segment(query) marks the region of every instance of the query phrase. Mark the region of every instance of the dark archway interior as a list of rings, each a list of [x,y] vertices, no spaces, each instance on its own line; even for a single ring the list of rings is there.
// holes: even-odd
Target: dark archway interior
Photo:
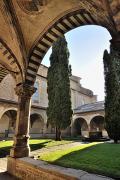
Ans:
[[[42,117],[41,116],[41,115],[34,113],[36,114],[32,114],[30,117],[30,132],[33,133],[42,133],[43,131],[44,125],[44,121]]]
[[[93,118],[90,123],[90,130],[93,131],[99,131],[97,132],[104,130],[104,117],[102,116],[97,116]]]
[[[13,110],[9,110],[5,112],[2,116],[0,122],[1,120],[1,124],[2,126],[0,130],[0,133],[2,133],[6,136],[4,137],[8,137],[8,134],[11,133],[13,134],[15,129],[16,119],[17,115],[17,111]]]
[[[82,118],[79,118],[75,120],[74,125],[75,134],[78,135],[82,136],[80,135],[82,135],[82,131],[87,131],[88,130],[88,126],[86,120]]]
[[[17,111],[13,110],[10,110],[5,113],[9,118],[10,119],[9,122],[9,133],[13,133],[14,132],[16,123]]]
[[[34,122],[40,120],[40,122],[42,118],[41,117],[39,114],[32,114],[30,117],[31,128],[33,126]]]

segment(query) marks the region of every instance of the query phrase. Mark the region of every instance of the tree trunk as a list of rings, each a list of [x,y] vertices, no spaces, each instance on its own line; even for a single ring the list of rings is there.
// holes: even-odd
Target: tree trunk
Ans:
[[[56,127],[56,139],[54,140],[58,141],[61,141],[61,131],[59,127]]]

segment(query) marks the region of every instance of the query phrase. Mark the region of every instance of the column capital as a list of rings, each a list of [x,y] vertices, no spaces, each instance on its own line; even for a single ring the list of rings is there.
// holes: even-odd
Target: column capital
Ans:
[[[21,84],[17,86],[16,85],[15,91],[18,96],[30,97],[35,93],[36,89],[36,88],[27,84],[23,83],[24,84]]]

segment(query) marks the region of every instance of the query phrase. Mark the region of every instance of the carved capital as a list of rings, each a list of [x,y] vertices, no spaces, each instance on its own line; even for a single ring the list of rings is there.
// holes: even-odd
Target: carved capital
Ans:
[[[35,87],[31,86],[30,86],[27,84],[23,84],[25,83],[21,84],[18,86],[16,86],[15,91],[18,96],[30,97],[35,93],[36,89]]]

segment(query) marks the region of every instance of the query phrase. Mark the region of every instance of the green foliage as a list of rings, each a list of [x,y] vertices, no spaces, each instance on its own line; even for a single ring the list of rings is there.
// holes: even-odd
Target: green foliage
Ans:
[[[31,151],[38,150],[38,149],[47,148],[55,146],[63,145],[65,144],[72,143],[72,140],[68,140],[58,141],[57,142],[51,139],[30,139],[29,142],[30,147]],[[5,141],[0,141],[0,158],[7,157],[5,156],[9,155],[10,151],[11,147],[12,149],[13,141],[7,140],[8,141],[3,140]]]
[[[71,101],[70,86],[70,82],[69,77],[71,74],[71,68],[69,65],[69,52],[67,47],[67,43],[65,39],[65,37],[60,37],[57,42],[54,43],[52,49],[52,53],[50,57],[50,66],[48,70],[48,77],[47,75],[48,81],[48,99],[49,101],[47,111],[48,120],[48,124],[50,124],[54,127],[58,128],[59,130],[67,128],[70,125],[71,121],[72,112],[71,107]]]
[[[40,159],[46,161],[50,163],[55,164],[66,167],[77,169],[81,169],[92,173],[105,175],[108,176],[118,179],[120,179],[120,144],[104,143],[90,143],[86,144],[81,144],[76,146],[65,148],[67,147],[64,147],[58,150],[49,152],[44,152],[40,155]]]
[[[105,101],[105,123],[106,129],[110,138],[114,140],[116,143],[120,138],[120,57],[119,52],[115,50],[111,47],[111,52],[109,55],[107,51],[104,52],[104,65],[105,83],[106,94]]]

